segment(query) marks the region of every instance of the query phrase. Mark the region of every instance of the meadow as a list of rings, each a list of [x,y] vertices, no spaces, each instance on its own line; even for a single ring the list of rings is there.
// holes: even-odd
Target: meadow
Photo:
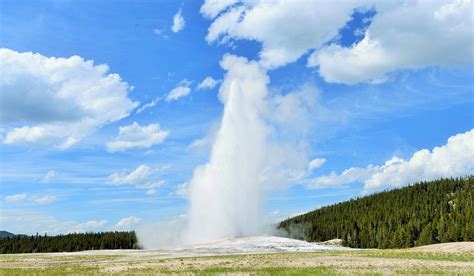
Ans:
[[[87,251],[68,253],[48,253],[6,254],[0,255],[0,275],[59,275],[84,274],[91,275],[114,274],[118,275],[129,274],[151,275],[162,274],[209,275],[234,274],[243,275],[329,275],[362,274],[378,275],[391,274],[439,274],[474,275],[474,242],[462,242],[433,245],[407,249],[391,249],[377,250],[373,249],[343,250],[334,250],[315,252],[272,253],[259,253],[215,256],[159,251],[135,250],[117,250]]]

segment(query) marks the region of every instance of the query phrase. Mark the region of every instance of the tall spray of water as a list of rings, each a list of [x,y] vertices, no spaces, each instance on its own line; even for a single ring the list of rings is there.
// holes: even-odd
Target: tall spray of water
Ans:
[[[256,62],[240,57],[226,55],[221,62],[221,67],[227,71],[225,78],[219,92],[219,97],[224,106],[224,111],[221,124],[212,147],[208,163],[195,169],[193,176],[189,184],[189,198],[188,227],[184,238],[187,243],[198,243],[226,237],[246,236],[259,234],[263,227],[262,198],[263,171],[266,165],[267,139],[270,129],[264,120],[262,115],[266,110],[265,101],[268,79],[265,71]]]
[[[268,95],[269,78],[266,71],[255,61],[249,61],[245,58],[226,54],[220,63],[226,73],[219,92],[219,99],[224,105],[224,112],[212,146],[208,162],[194,170],[193,177],[188,182],[187,195],[189,206],[187,215],[183,218],[142,225],[136,230],[140,244],[148,249],[166,248],[206,242],[228,237],[260,235],[272,230],[268,225],[268,219],[263,212],[263,191],[298,183],[304,176],[308,162],[305,138],[309,120],[308,109],[313,109],[315,90],[304,86],[299,90],[281,96],[278,92]]]

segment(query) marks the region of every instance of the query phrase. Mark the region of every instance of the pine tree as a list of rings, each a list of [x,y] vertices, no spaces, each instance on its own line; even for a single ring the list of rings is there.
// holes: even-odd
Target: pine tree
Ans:
[[[371,248],[408,247],[416,245],[463,240],[468,241],[474,241],[474,176],[464,178],[444,179],[416,184],[403,188],[379,193],[322,208],[281,222],[278,227],[287,231],[294,237],[292,230],[301,227],[305,229],[303,238],[309,241],[319,241],[340,238],[344,240],[344,244],[353,247]]]

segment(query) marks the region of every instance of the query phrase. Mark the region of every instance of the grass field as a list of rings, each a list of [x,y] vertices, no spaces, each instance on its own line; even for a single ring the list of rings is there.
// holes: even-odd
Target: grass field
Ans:
[[[415,249],[387,250],[371,250],[329,251],[305,253],[284,253],[208,256],[176,256],[156,251],[97,251],[70,253],[11,254],[5,255],[0,255],[0,275],[32,275],[111,274],[161,274],[210,275],[219,274],[260,275],[307,275],[380,274],[458,274],[474,275],[474,243],[459,243],[459,245],[446,244]]]

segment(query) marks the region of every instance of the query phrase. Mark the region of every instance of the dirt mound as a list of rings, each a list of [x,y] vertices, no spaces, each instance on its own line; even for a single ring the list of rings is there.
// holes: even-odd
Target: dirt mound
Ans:
[[[326,245],[331,245],[342,246],[343,242],[343,240],[341,239],[333,239],[325,241],[319,243],[319,244]]]
[[[461,253],[474,252],[474,242],[453,242],[451,243],[447,243],[435,244],[417,247],[410,249],[415,251],[430,252],[443,253],[441,252],[452,253]]]

